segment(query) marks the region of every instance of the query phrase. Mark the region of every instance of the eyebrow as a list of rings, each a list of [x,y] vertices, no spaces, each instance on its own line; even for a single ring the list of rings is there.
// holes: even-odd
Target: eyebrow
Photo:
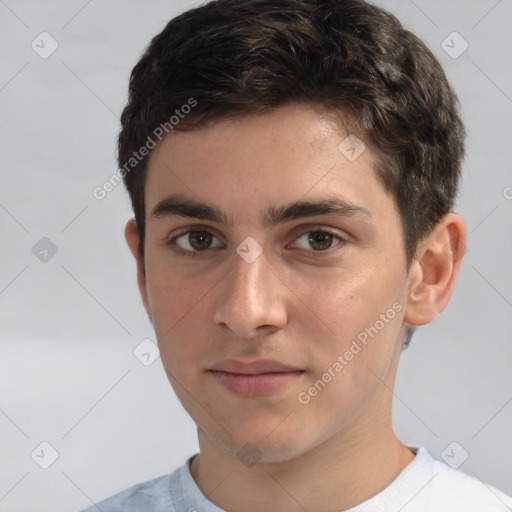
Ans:
[[[307,217],[320,215],[333,214],[344,217],[358,215],[371,217],[370,211],[363,207],[346,201],[336,197],[328,197],[315,200],[301,200],[275,207],[270,207],[260,215],[260,219],[264,225],[269,225],[273,226],[286,221]],[[190,199],[180,195],[172,195],[158,202],[151,212],[150,217],[154,219],[177,216],[213,221],[222,224],[232,224],[233,220],[217,207],[205,202]]]

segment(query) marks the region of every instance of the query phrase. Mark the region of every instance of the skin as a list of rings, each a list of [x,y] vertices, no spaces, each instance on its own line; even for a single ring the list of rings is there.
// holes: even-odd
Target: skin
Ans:
[[[138,233],[133,219],[126,224],[125,237],[137,264],[137,277],[143,303],[154,326],[164,368],[181,403],[197,424],[200,450],[190,467],[193,478],[209,500],[225,510],[240,512],[315,510],[319,512],[342,511],[365,501],[387,486],[414,458],[414,453],[397,438],[391,424],[392,391],[406,325],[423,325],[433,320],[449,301],[461,263],[466,236],[463,218],[450,211],[418,247],[417,257],[407,274],[400,219],[392,196],[384,189],[371,168],[376,158],[368,148],[352,162],[337,149],[347,135],[331,117],[304,105],[291,104],[258,116],[249,114],[237,120],[222,120],[189,132],[172,132],[150,156],[146,189],[146,233],[144,261],[138,253]],[[269,358],[305,371],[286,387],[269,396],[253,398],[236,396],[225,388],[208,371],[216,362],[227,358],[248,361]],[[334,196],[367,208],[371,215],[338,216],[333,214],[289,220],[271,227],[260,222],[261,211],[294,201]],[[353,359],[305,406],[296,398],[326,372],[363,330],[374,324],[396,301],[403,307]],[[151,211],[162,198],[176,193],[217,206],[231,218],[228,224],[177,216],[151,217]],[[167,241],[188,227],[210,232],[214,238],[199,245],[186,234],[179,239],[182,251],[196,251],[196,258],[174,251]],[[254,238],[264,251],[248,264],[235,250],[248,235]],[[314,227],[324,228],[347,240],[341,243],[335,237],[327,250],[307,239]],[[242,462],[249,442],[257,448],[257,463],[251,466]]]

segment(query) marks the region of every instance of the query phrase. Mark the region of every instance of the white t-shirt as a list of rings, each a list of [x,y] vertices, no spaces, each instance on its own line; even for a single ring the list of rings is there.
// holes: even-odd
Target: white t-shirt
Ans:
[[[416,454],[415,459],[385,488],[376,495],[345,512],[512,512],[512,498],[495,488],[444,463],[433,459],[428,451],[423,447],[418,448],[410,447]],[[188,461],[170,474],[133,486],[82,511],[83,512],[98,512],[98,508],[104,512],[226,512],[207,500],[190,474],[189,464],[193,457],[189,457]]]

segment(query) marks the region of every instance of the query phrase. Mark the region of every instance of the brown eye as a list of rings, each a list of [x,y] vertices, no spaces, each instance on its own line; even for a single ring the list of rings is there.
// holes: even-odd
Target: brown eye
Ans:
[[[297,239],[299,248],[309,250],[313,249],[314,252],[320,252],[328,250],[332,247],[340,244],[345,241],[343,238],[336,234],[326,230],[311,230],[303,234]],[[338,241],[337,244],[333,242]]]
[[[186,252],[192,253],[202,251],[214,247],[219,247],[223,245],[218,240],[216,245],[212,245],[212,241],[217,240],[210,232],[203,230],[190,230],[172,238],[170,241],[170,245],[177,245]]]
[[[329,233],[320,231],[311,232],[308,238],[308,242],[314,249],[323,250],[330,248],[332,243],[334,239],[333,235]]]
[[[210,233],[203,231],[193,231],[188,234],[188,239],[189,243],[194,249],[199,250],[203,250],[208,248],[211,243],[212,237]]]

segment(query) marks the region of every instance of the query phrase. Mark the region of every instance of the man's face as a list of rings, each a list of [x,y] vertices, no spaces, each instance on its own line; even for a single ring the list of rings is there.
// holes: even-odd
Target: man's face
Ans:
[[[368,435],[389,426],[391,394],[402,339],[408,287],[400,219],[391,195],[385,191],[372,169],[374,158],[368,148],[355,161],[348,141],[344,153],[337,148],[347,136],[333,121],[305,106],[289,105],[260,116],[248,115],[238,120],[221,121],[194,131],[171,133],[151,155],[145,192],[146,210],[145,275],[138,275],[143,299],[153,322],[164,368],[180,401],[201,430],[223,452],[234,457],[248,443],[255,444],[262,461],[288,460],[308,451],[334,436]],[[333,200],[343,201],[362,209],[320,214],[295,208],[295,214],[268,222],[291,203]],[[170,198],[205,203],[224,213],[226,224],[205,215],[201,218],[176,214],[178,208],[160,203]],[[262,359],[287,366],[242,366]],[[227,364],[227,360],[243,364],[239,367]],[[159,203],[159,215],[152,214]]]

